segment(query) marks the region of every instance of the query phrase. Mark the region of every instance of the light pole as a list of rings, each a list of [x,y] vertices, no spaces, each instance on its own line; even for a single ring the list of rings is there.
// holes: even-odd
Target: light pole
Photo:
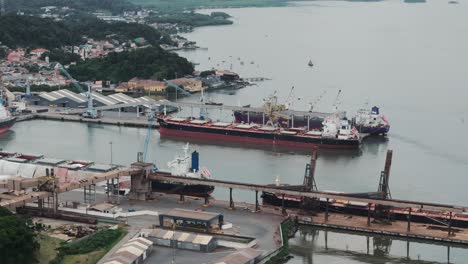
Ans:
[[[113,143],[112,141],[109,142],[110,148],[110,165],[114,164],[113,163],[113,151],[112,147]]]

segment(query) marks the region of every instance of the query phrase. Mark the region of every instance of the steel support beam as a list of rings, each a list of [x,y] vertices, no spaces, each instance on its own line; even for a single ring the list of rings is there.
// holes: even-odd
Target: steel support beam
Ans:
[[[256,190],[255,193],[255,212],[259,212],[260,210],[258,199],[258,190]]]
[[[371,219],[370,221],[371,217],[371,205],[372,204],[368,203],[368,213],[367,222],[367,226],[370,226],[371,224]]]
[[[407,232],[410,232],[411,230],[411,217],[412,209],[410,206],[409,211],[409,212],[407,216]]]
[[[229,188],[230,194],[230,201],[229,208],[233,210],[234,209],[235,209],[233,198],[232,193],[232,188]]]

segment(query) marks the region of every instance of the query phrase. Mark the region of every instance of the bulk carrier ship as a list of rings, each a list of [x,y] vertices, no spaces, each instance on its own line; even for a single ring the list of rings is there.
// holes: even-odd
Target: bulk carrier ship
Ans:
[[[178,136],[186,139],[191,137],[235,142],[278,145],[296,147],[310,147],[319,146],[324,148],[337,149],[358,149],[362,140],[357,130],[351,127],[351,121],[332,116],[324,121],[323,130],[310,130],[308,131],[303,128],[295,128],[285,129],[273,126],[262,126],[254,124],[237,124],[187,118],[170,117],[160,118],[157,119],[160,126],[159,130],[160,136]]]
[[[287,128],[283,128],[277,123],[281,119],[291,118],[281,113],[284,109],[283,105],[278,104],[276,95],[272,95],[265,101],[263,114],[268,121],[264,125],[249,123],[235,123],[217,122],[201,119],[185,118],[162,116],[157,119],[160,126],[159,130],[160,136],[176,136],[184,138],[199,138],[217,141],[225,141],[258,144],[264,144],[294,147],[310,147],[319,146],[324,148],[337,149],[358,149],[361,142],[361,138],[358,131],[352,127],[350,120],[346,118],[342,118],[337,114],[331,114],[325,118],[320,129],[307,129],[307,127]]]

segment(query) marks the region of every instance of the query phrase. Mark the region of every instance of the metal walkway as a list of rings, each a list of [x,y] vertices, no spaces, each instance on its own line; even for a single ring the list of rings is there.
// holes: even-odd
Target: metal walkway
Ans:
[[[400,208],[422,208],[430,210],[454,212],[460,213],[461,212],[468,212],[468,207],[461,206],[440,204],[423,202],[412,201],[392,199],[380,199],[360,198],[352,196],[333,193],[321,192],[315,191],[307,192],[283,189],[272,186],[225,181],[215,180],[210,180],[171,176],[167,173],[158,172],[150,175],[150,180],[157,180],[174,182],[187,184],[190,185],[199,184],[225,188],[268,192],[283,195],[299,196],[319,199],[319,198],[339,200],[345,200],[364,203],[390,206]]]

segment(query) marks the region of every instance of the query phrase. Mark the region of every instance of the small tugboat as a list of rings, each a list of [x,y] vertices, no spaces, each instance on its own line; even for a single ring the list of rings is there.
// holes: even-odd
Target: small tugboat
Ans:
[[[189,144],[187,143],[183,148],[184,153],[183,156],[177,156],[171,161],[166,163],[170,170],[170,174],[174,176],[203,179],[211,179],[212,177],[210,172],[206,167],[199,168],[199,154],[196,150],[189,156]],[[185,185],[183,184],[165,181],[152,181],[152,191],[171,194],[179,194],[200,197],[208,197],[214,190],[214,186],[200,185]]]
[[[382,134],[383,136],[389,132],[390,126],[388,119],[384,115],[380,115],[380,111],[378,107],[375,106],[370,109],[362,108],[358,110],[356,115],[353,120],[353,123],[358,131],[363,134],[378,135]]]

